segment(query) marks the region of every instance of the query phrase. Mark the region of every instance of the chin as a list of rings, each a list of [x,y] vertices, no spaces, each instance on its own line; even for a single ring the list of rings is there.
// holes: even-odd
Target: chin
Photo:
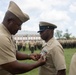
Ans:
[[[12,35],[15,35],[17,33],[12,33]]]

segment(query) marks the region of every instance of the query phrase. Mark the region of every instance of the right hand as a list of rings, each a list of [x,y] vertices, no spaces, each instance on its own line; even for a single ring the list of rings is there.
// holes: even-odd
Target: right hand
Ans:
[[[40,64],[40,66],[45,64],[46,62],[46,58],[43,57],[45,56],[41,56],[39,60],[38,61]]]

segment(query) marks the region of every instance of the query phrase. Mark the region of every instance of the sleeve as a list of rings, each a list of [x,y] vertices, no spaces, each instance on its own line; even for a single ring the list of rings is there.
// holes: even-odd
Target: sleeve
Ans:
[[[53,62],[57,70],[66,69],[65,59],[63,49],[58,46],[57,45],[54,49],[53,47],[52,59],[53,57]]]
[[[3,64],[11,62],[16,60],[16,52],[14,47],[10,39],[4,36],[5,37],[0,36],[0,65]]]

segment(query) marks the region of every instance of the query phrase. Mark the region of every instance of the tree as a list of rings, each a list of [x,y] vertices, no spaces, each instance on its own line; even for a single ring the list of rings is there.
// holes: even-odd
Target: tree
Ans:
[[[65,39],[70,39],[71,32],[70,34],[67,28],[66,30],[66,33],[64,33],[63,37],[67,38]]]
[[[55,37],[56,35],[57,39],[60,39],[62,36],[62,31],[58,30],[56,30]]]

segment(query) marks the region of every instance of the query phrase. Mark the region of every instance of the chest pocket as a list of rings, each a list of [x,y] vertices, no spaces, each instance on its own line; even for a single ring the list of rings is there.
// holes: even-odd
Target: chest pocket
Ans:
[[[53,59],[51,54],[49,52],[46,57],[47,59],[46,65],[50,68],[50,67],[53,68],[55,67],[52,59]]]

